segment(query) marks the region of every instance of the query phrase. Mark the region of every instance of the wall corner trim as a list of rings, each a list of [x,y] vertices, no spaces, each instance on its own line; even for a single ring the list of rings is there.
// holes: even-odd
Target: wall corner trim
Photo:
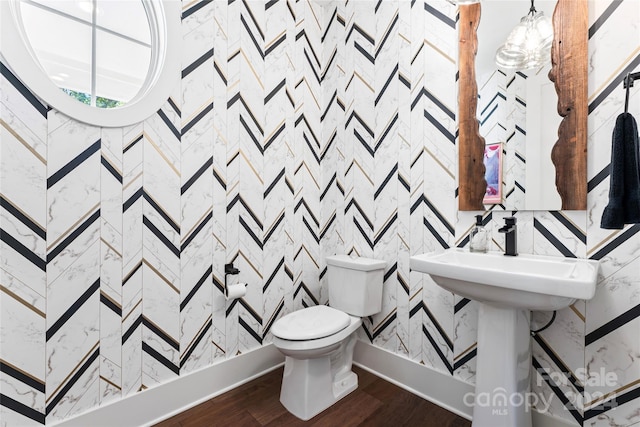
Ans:
[[[283,365],[284,357],[271,343],[262,347],[206,367],[144,391],[91,410],[77,416],[52,425],[61,427],[84,426],[100,427],[125,426],[150,426],[263,375]]]
[[[474,385],[465,382],[450,375],[425,366],[412,360],[362,341],[358,341],[354,352],[354,364],[406,390],[454,413],[470,421],[472,417],[472,409],[464,404],[463,397],[466,393],[474,392]],[[533,411],[533,427],[576,427],[577,425],[547,414],[538,413]]]

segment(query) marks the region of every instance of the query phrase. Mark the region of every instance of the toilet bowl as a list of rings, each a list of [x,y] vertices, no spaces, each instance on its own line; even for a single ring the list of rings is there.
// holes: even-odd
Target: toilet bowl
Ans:
[[[358,383],[357,376],[352,370],[353,353],[357,338],[357,330],[362,324],[362,317],[379,312],[381,308],[383,274],[385,261],[343,256],[327,257],[330,306],[319,305],[306,308],[293,312],[276,321],[271,329],[274,346],[286,356],[280,399],[284,407],[295,416],[303,420],[310,419],[356,389]]]
[[[274,331],[273,343],[286,357],[280,400],[287,410],[302,420],[308,420],[357,388],[357,375],[351,371],[353,351],[356,341],[356,332],[362,323],[361,319],[344,313],[326,306],[314,306],[291,314],[292,315],[309,314],[311,318],[330,314],[330,310],[347,316],[348,324],[335,332],[327,332],[328,335],[312,339],[299,340],[283,339],[276,336],[279,330]],[[285,317],[281,319],[288,323],[291,319]],[[327,309],[319,313],[314,313],[318,309]]]

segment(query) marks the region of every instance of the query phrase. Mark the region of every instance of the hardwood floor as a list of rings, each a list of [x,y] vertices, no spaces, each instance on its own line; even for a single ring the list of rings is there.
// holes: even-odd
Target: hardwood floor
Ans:
[[[456,427],[470,427],[470,422],[444,409],[406,391],[360,368],[353,366],[359,378],[358,389],[310,420],[305,422],[288,413],[279,401],[279,394],[283,368],[278,369],[226,393],[216,397],[193,408],[155,425],[155,427],[246,426],[325,426],[330,427],[385,426]]]

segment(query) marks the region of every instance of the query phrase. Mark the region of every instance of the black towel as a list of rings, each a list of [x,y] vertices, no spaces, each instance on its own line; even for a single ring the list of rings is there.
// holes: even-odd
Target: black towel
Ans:
[[[613,133],[610,172],[610,179],[609,202],[602,215],[601,228],[608,229],[622,229],[625,224],[640,223],[640,160],[638,131],[636,121],[630,113],[622,113],[617,118]]]

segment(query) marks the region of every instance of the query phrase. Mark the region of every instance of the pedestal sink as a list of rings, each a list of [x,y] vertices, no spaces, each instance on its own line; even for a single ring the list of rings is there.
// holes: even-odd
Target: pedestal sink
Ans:
[[[588,300],[594,296],[599,266],[598,261],[582,259],[528,255],[522,254],[516,257],[505,256],[500,252],[473,253],[460,249],[448,249],[443,252],[422,254],[410,257],[411,270],[429,274],[438,285],[456,294],[479,302],[476,384],[472,427],[531,427],[531,414],[526,401],[530,383],[529,379],[531,352],[529,335],[531,310],[550,311],[567,307],[578,299]]]

